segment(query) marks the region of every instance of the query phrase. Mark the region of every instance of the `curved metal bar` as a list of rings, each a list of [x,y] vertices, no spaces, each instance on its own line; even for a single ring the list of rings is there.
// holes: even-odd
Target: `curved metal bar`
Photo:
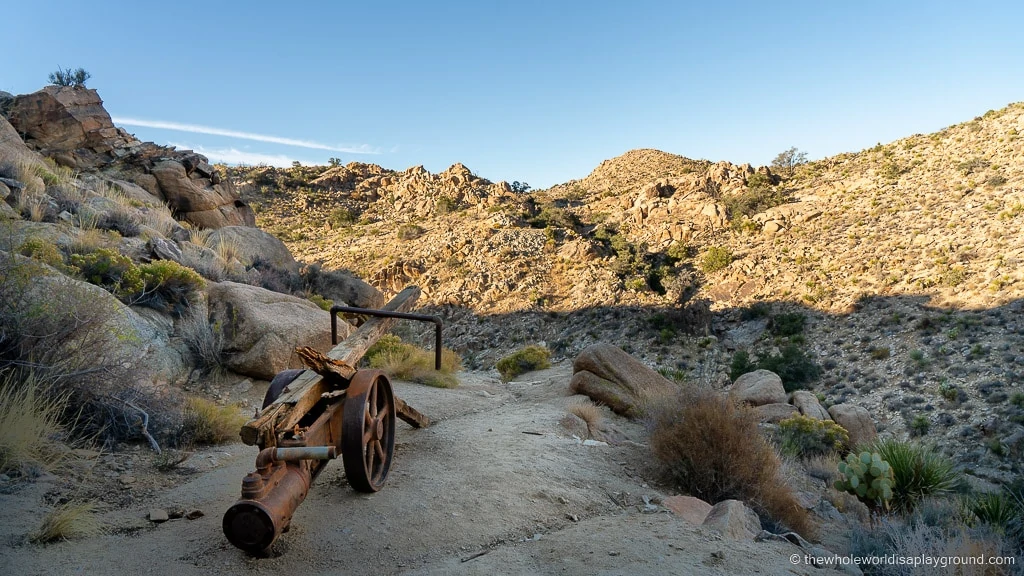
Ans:
[[[427,315],[410,313],[342,306],[335,305],[330,308],[331,322],[332,345],[337,345],[337,313],[356,314],[427,322],[435,323],[435,370],[441,370],[442,350],[442,332],[443,322],[440,317]]]

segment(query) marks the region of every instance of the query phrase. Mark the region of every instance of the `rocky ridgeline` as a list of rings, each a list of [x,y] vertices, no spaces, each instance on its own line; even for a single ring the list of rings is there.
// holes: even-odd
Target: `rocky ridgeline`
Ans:
[[[728,384],[729,364],[737,351],[750,351],[756,358],[779,354],[784,345],[768,329],[771,319],[749,313],[753,303],[771,303],[776,312],[795,309],[808,316],[805,347],[824,367],[815,386],[827,406],[852,403],[868,410],[883,432],[936,439],[961,460],[998,478],[1014,468],[1007,460],[1024,448],[1020,408],[1009,400],[1024,392],[1024,329],[1018,319],[1024,288],[1024,242],[1019,232],[1024,219],[1024,105],[1015,104],[944,130],[785,169],[693,160],[654,150],[635,150],[604,162],[585,178],[527,194],[510,193],[503,184],[491,185],[486,196],[455,195],[450,176],[456,169],[465,176],[457,185],[480,190],[459,164],[439,175],[426,175],[418,168],[399,173],[361,164],[315,171],[317,178],[296,177],[284,188],[271,182],[244,188],[259,206],[259,220],[306,260],[351,268],[387,293],[413,282],[423,287],[425,299],[459,318],[449,332],[452,343],[486,366],[519,344],[542,341],[567,358],[599,340],[622,343],[649,363],[718,385]],[[716,313],[705,339],[686,340],[671,320],[681,303],[704,299]],[[735,213],[739,200],[768,192],[780,201],[743,215]],[[351,216],[341,221],[330,216],[341,207]],[[345,175],[329,182],[318,176],[332,172]]]

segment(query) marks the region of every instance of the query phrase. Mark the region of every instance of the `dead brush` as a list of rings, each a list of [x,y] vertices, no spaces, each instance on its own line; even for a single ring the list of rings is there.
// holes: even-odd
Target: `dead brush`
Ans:
[[[600,424],[604,421],[604,415],[601,410],[600,406],[588,400],[582,400],[571,404],[568,408],[568,412],[580,418],[586,423],[588,429],[588,433],[592,438],[600,428]]]
[[[440,371],[434,369],[434,354],[420,347],[403,342],[397,336],[387,335],[378,340],[367,352],[365,357],[370,367],[379,369],[396,378],[440,388],[453,388],[459,386],[455,374],[461,367],[461,359],[457,353],[448,349],[442,349],[442,362]]]
[[[29,536],[30,542],[43,544],[57,541],[91,537],[101,534],[103,529],[103,523],[95,516],[96,506],[91,502],[82,502],[76,503],[70,502],[52,511],[45,516],[39,528]]]
[[[780,460],[771,446],[760,434],[757,416],[750,410],[739,406],[709,390],[689,390],[681,393],[675,402],[664,403],[657,411],[652,411],[653,430],[650,439],[653,454],[662,464],[669,479],[684,491],[712,503],[733,499],[745,501],[762,516],[766,516],[807,537],[814,534],[814,525],[782,477]]]
[[[237,439],[240,429],[246,420],[235,406],[219,406],[213,402],[202,398],[193,397],[186,400],[184,415],[184,431],[182,435],[186,444],[199,444],[212,445],[226,443]]]

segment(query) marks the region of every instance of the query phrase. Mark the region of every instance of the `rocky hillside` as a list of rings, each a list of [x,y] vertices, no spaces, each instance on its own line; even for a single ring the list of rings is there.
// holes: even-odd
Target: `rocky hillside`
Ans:
[[[417,167],[400,173],[357,162],[344,167],[233,169],[244,199],[256,208],[257,220],[306,260],[354,270],[384,292],[394,292],[409,282],[423,286],[425,297],[455,321],[448,335],[452,343],[485,367],[517,345],[541,341],[568,358],[595,341],[616,341],[666,372],[727,386],[737,351],[747,353],[754,363],[781,353],[794,337],[805,357],[819,368],[811,385],[828,404],[853,401],[870,409],[883,430],[947,441],[947,449],[993,478],[1013,472],[1024,451],[1024,355],[1024,324],[1020,323],[1024,212],[1024,105],[1016,104],[944,130],[784,169],[697,161],[654,150],[634,150],[603,163],[585,178],[524,195],[477,177],[460,164],[434,176]],[[788,312],[806,317],[799,336],[773,333],[774,319]]]

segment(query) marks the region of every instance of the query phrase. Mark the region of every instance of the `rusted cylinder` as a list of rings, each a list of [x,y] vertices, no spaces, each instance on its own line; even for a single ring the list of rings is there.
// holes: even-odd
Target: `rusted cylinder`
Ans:
[[[260,499],[242,499],[237,502],[225,513],[222,524],[223,532],[231,543],[241,549],[254,554],[269,548],[289,524],[292,516],[307,495],[312,481],[309,467],[304,464],[287,466],[278,483],[274,486]]]

